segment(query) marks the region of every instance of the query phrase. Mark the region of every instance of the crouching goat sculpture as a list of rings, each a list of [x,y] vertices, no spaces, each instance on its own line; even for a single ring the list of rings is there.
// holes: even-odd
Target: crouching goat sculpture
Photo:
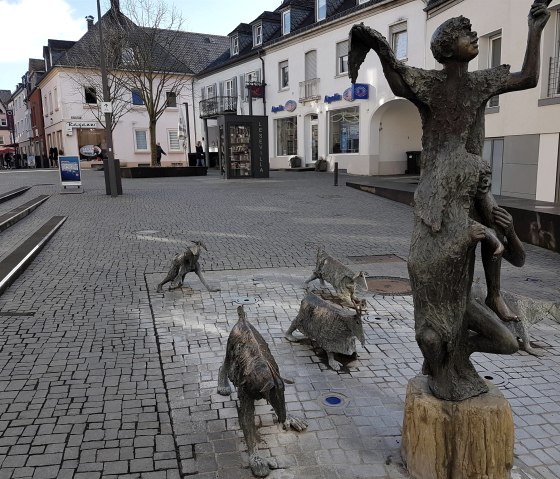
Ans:
[[[297,431],[301,431],[307,428],[307,424],[304,420],[286,415],[286,409],[284,391],[284,383],[292,384],[292,382],[282,378],[279,372],[279,368],[267,344],[257,330],[247,321],[243,306],[239,306],[237,310],[239,319],[229,335],[224,362],[219,371],[218,384],[218,393],[222,395],[231,395],[231,387],[228,382],[228,378],[236,386],[239,400],[238,412],[239,422],[247,444],[251,469],[255,477],[265,477],[270,473],[270,469],[278,467],[273,459],[264,459],[258,455],[258,435],[255,423],[255,410],[254,401],[264,399],[273,407],[279,422],[283,424],[284,429],[291,427]]]
[[[202,271],[198,262],[202,248],[207,251],[205,244],[201,241],[192,241],[193,245],[188,247],[184,253],[176,255],[173,261],[170,269],[167,275],[162,282],[158,284],[157,289],[159,293],[163,292],[163,285],[171,281],[169,291],[180,288],[183,284],[184,279],[187,273],[194,272],[209,292],[214,292],[221,291],[218,289],[214,289],[209,286],[202,275]]]
[[[336,371],[340,370],[341,364],[334,359],[334,353],[352,355],[356,353],[355,338],[359,340],[363,347],[365,340],[360,308],[353,313],[346,309],[337,306],[309,292],[302,301],[298,314],[286,332],[285,337],[290,341],[295,342],[301,340],[292,334],[296,329],[313,341],[327,353],[329,367]]]
[[[358,310],[364,308],[364,301],[358,299],[355,295],[356,288],[359,287],[367,292],[367,284],[365,279],[366,273],[362,271],[355,273],[325,251],[323,246],[319,246],[317,253],[316,265],[312,275],[304,282],[304,287],[307,291],[309,283],[315,279],[319,279],[323,287],[327,281],[333,286],[339,298],[346,304]]]

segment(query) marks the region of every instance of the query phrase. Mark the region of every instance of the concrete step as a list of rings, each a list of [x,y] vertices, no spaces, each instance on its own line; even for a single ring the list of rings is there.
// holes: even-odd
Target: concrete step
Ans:
[[[0,263],[0,294],[2,294],[19,276],[27,267],[66,220],[66,216],[54,216],[37,230],[18,247],[6,256]]]
[[[30,189],[32,187],[21,187],[16,189],[6,192],[8,193],[1,193],[0,196],[0,203],[2,203],[10,200],[17,196],[18,196],[24,193]]]
[[[14,209],[3,215],[0,215],[0,233],[19,221],[28,215],[37,208],[48,199],[51,195],[41,195],[36,198]]]

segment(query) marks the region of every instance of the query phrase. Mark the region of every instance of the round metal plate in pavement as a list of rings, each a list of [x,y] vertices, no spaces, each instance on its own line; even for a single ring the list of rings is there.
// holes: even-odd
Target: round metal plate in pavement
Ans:
[[[393,319],[389,317],[384,317],[372,314],[368,315],[362,316],[362,320],[367,323],[387,323],[389,322]]]
[[[239,298],[234,298],[233,302],[236,304],[243,305],[248,305],[257,303],[258,301],[256,298],[252,297],[237,297]]]
[[[492,371],[483,371],[479,372],[480,376],[484,378],[484,379],[493,383],[494,385],[499,386],[504,386],[508,384],[508,380],[504,376],[499,373]]]
[[[342,408],[346,406],[347,400],[345,396],[340,393],[329,392],[324,394],[320,396],[320,401],[322,405],[330,408]]]
[[[380,276],[376,276],[374,277],[366,277],[366,282],[368,286],[368,291],[375,294],[388,295],[408,295],[413,294],[409,280],[405,278]]]

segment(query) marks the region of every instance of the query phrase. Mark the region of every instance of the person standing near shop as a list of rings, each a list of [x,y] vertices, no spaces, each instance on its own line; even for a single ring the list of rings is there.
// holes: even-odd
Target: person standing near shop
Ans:
[[[201,141],[198,141],[196,147],[196,155],[197,161],[196,166],[205,166],[204,149],[203,145],[202,145]]]
[[[166,155],[159,142],[157,143],[156,152],[156,162],[157,166],[161,166],[161,161],[162,155]]]

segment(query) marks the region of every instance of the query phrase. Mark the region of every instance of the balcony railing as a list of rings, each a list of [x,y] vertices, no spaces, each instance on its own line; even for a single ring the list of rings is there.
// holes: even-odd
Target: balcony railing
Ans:
[[[319,87],[320,79],[317,78],[301,82],[300,83],[300,96],[299,101],[302,102],[317,100],[321,98],[319,91]]]
[[[200,101],[199,105],[201,118],[207,118],[214,117],[226,114],[233,114],[237,113],[237,97],[229,96],[219,96],[210,98]]]
[[[560,58],[556,57],[551,57],[550,60],[549,76],[548,83],[548,98],[560,97]]]

